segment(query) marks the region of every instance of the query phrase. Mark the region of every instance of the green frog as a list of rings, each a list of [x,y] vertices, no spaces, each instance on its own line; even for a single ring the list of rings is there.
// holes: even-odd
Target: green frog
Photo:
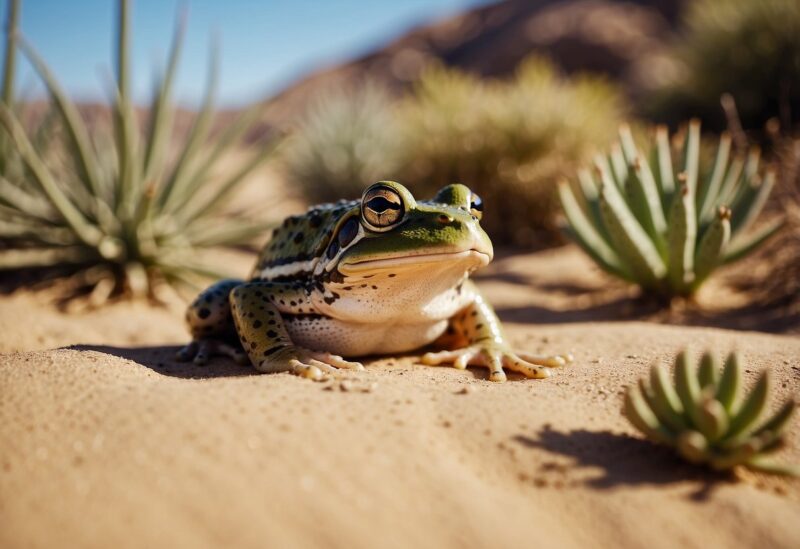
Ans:
[[[367,187],[360,200],[311,207],[305,214],[287,217],[261,252],[248,281],[223,279],[200,294],[185,313],[194,340],[178,352],[177,359],[203,364],[214,354],[226,355],[266,373],[289,372],[317,380],[340,369],[362,370],[364,365],[346,358],[409,352],[432,344],[445,350],[425,353],[421,362],[431,365],[450,364],[462,370],[471,365],[487,367],[491,381],[505,381],[505,368],[532,378],[543,378],[572,359],[570,355],[540,356],[510,349],[495,312],[468,276],[493,258],[492,242],[480,226],[483,207],[481,199],[465,185],[453,184],[442,188],[432,200],[417,201],[407,188],[393,181],[382,181]]]

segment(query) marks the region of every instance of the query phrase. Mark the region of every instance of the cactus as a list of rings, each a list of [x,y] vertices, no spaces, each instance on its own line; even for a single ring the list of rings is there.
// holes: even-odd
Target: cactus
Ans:
[[[71,265],[82,277],[95,302],[102,302],[114,292],[153,295],[155,281],[195,284],[200,276],[223,276],[197,259],[198,251],[215,246],[237,245],[264,230],[264,225],[249,218],[234,218],[225,214],[224,206],[242,180],[268,157],[268,149],[254,151],[240,169],[216,182],[211,176],[221,157],[244,136],[260,112],[256,108],[247,110],[216,137],[214,143],[208,143],[213,120],[213,100],[216,83],[216,56],[212,50],[209,81],[203,104],[183,145],[177,150],[171,150],[174,110],[170,99],[184,32],[183,20],[177,24],[167,67],[154,90],[147,127],[140,129],[130,93],[128,1],[120,0],[117,40],[116,78],[112,108],[114,139],[106,139],[98,130],[92,135],[75,105],[70,101],[42,59],[28,43],[9,29],[9,45],[17,44],[45,83],[63,139],[57,155],[45,154],[8,100],[0,108],[0,122],[5,131],[1,136],[24,165],[24,182],[0,176],[0,209],[5,215],[0,227],[0,270]],[[4,83],[9,83],[14,66],[6,60]]]
[[[731,139],[726,133],[721,136],[713,166],[700,166],[700,122],[692,119],[682,147],[679,164],[674,164],[667,128],[657,127],[655,144],[649,162],[637,148],[629,127],[620,128],[620,140],[607,156],[596,156],[594,173],[584,169],[579,172],[577,196],[568,182],[562,181],[559,186],[559,195],[569,226],[570,235],[598,265],[610,274],[639,285],[644,291],[663,297],[692,295],[718,266],[736,261],[751,252],[780,229],[782,220],[774,221],[749,234],[747,230],[760,213],[774,184],[775,175],[772,171],[760,172],[758,150],[752,150],[746,161],[736,158],[730,161]]]
[[[770,380],[768,370],[762,373],[751,392],[744,398],[739,396],[742,374],[739,359],[736,353],[730,353],[721,372],[713,354],[707,352],[702,356],[697,372],[690,368],[688,353],[684,351],[675,359],[674,386],[670,384],[664,368],[654,364],[648,379],[644,377],[626,391],[623,412],[630,422],[649,439],[675,448],[680,456],[692,463],[706,465],[716,470],[727,470],[740,466],[764,472],[796,476],[800,474],[799,468],[773,462],[768,456],[782,447],[785,441],[785,433],[795,406],[792,400],[785,403],[770,419],[758,426],[757,421],[765,410],[770,389]]]

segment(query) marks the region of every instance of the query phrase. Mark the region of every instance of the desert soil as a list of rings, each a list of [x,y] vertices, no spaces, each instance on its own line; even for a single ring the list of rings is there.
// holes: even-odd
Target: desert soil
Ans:
[[[705,292],[703,314],[689,312],[678,319],[697,326],[675,325],[658,313],[643,312],[627,290],[599,276],[579,251],[564,248],[543,253],[500,257],[478,281],[499,312],[515,347],[545,353],[572,351],[577,360],[546,381],[513,378],[502,384],[488,382],[484,371],[422,366],[415,355],[367,360],[367,370],[317,384],[285,374],[265,376],[221,358],[204,367],[175,363],[171,356],[186,336],[180,310],[127,302],[80,314],[59,312],[46,293],[19,291],[0,298],[0,545],[4,547],[213,547],[232,544],[248,547],[800,547],[800,482],[747,473],[725,478],[680,463],[671,453],[642,440],[620,414],[622,389],[685,346],[723,353],[736,347],[745,359],[748,385],[762,368],[772,370],[776,402],[798,395],[800,387],[800,341],[796,336],[747,331],[764,325],[759,318],[729,311],[738,298],[713,285]],[[781,460],[800,463],[800,421],[795,420]]]

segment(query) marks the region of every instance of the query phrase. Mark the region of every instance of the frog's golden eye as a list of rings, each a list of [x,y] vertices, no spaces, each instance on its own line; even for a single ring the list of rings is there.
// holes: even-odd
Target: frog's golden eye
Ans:
[[[481,220],[483,213],[483,201],[478,195],[473,192],[471,196],[470,209],[470,213],[478,219]]]
[[[403,201],[399,193],[390,187],[382,185],[375,185],[367,190],[362,197],[362,204],[361,211],[363,219],[370,228],[379,231],[388,229],[400,222],[404,216],[405,210]]]

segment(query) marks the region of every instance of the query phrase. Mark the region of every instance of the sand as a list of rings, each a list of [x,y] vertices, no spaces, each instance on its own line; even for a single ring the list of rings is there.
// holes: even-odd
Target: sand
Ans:
[[[686,466],[665,450],[642,440],[620,414],[622,388],[645,373],[653,361],[665,360],[685,345],[722,352],[737,347],[746,360],[748,384],[764,367],[772,370],[778,400],[800,393],[800,338],[728,328],[750,326],[750,317],[727,314],[719,307],[691,322],[729,327],[662,325],[631,303],[628,290],[599,277],[577,251],[567,248],[537,254],[501,257],[478,282],[501,313],[514,346],[536,352],[574,352],[577,361],[546,381],[513,378],[504,384],[489,383],[483,370],[421,366],[416,355],[369,360],[364,373],[344,373],[340,379],[318,384],[285,374],[265,376],[221,358],[204,367],[175,363],[171,354],[185,338],[180,312],[125,302],[78,315],[58,312],[42,293],[19,292],[0,298],[0,445],[0,547],[214,547],[234,544],[246,547],[800,547],[800,482],[748,473],[729,478]],[[800,463],[800,421],[795,420],[781,460]],[[716,303],[713,285],[703,299]]]

